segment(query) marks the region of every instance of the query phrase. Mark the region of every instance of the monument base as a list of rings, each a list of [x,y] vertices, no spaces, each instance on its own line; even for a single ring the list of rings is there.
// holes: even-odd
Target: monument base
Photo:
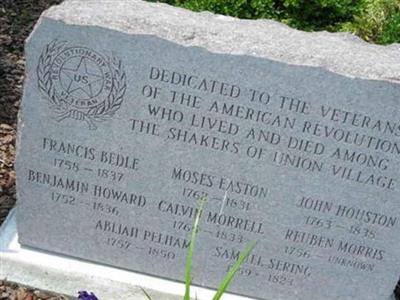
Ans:
[[[0,229],[0,279],[6,278],[11,281],[41,289],[76,297],[79,290],[93,291],[99,299],[104,300],[126,299],[133,300],[147,300],[141,288],[145,290],[153,299],[174,300],[181,300],[184,292],[184,284],[133,272],[81,260],[34,249],[23,247],[18,243],[18,236],[16,224],[15,210],[12,210]],[[215,292],[206,288],[192,287],[193,295],[197,295],[197,300],[211,300]],[[250,298],[227,294],[223,300],[249,300]],[[386,300],[395,300],[394,296]]]
[[[12,210],[0,229],[0,279],[6,278],[7,280],[49,291],[76,297],[79,290],[93,291],[99,299],[104,300],[126,299],[133,300],[148,300],[141,289],[142,287],[154,300],[181,300],[184,292],[184,284],[158,278],[81,260],[21,246],[18,242],[18,236],[16,224],[15,210]],[[192,287],[192,293],[200,300],[211,300],[215,292],[204,288]],[[249,298],[232,295],[228,295],[223,299],[230,300],[248,300]]]

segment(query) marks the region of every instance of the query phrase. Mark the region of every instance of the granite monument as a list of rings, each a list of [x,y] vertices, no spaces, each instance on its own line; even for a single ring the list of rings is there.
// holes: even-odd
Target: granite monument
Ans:
[[[23,245],[178,281],[183,279],[185,258],[198,197],[206,196],[208,200],[201,222],[194,264],[193,284],[214,288],[248,242],[256,240],[257,246],[240,270],[230,289],[232,293],[265,300],[389,300],[400,273],[399,197],[400,193],[400,47],[370,45],[349,34],[307,33],[267,20],[250,21],[204,13],[195,13],[166,5],[137,1],[69,1],[45,11],[26,44],[27,67],[22,110],[20,114],[17,165],[18,221],[19,241]]]

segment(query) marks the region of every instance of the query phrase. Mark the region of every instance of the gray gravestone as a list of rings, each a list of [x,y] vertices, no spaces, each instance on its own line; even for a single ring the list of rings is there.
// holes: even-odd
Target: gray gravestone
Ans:
[[[258,244],[230,288],[231,292],[260,299],[309,300],[331,299],[387,300],[391,295],[400,271],[399,198],[400,112],[400,51],[397,45],[385,47],[370,45],[348,34],[304,33],[271,21],[246,21],[204,13],[199,14],[165,5],[134,1],[68,1],[45,12],[27,43],[27,72],[20,124],[17,168],[19,241],[24,245],[77,257],[178,281],[182,280],[190,230],[196,210],[196,199],[203,194],[208,196],[195,253],[194,285],[215,287],[249,241],[257,240]]]

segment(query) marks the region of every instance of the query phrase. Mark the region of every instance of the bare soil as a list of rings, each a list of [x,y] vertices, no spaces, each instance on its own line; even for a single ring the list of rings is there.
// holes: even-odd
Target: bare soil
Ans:
[[[22,286],[16,283],[9,282],[4,280],[0,281],[0,300],[40,300],[71,300],[71,298],[64,296],[41,291],[36,289]]]
[[[17,116],[22,94],[22,88],[24,76],[24,58],[23,54],[24,42],[32,30],[34,24],[43,10],[54,4],[61,2],[61,0],[0,0],[0,226],[9,212],[14,205],[16,200],[15,191],[15,173],[14,169],[15,151],[15,142],[17,123]],[[0,278],[0,300],[69,300],[68,296],[58,295],[13,283]]]
[[[15,205],[15,173],[14,169],[15,151],[15,138],[17,123],[17,114],[21,99],[24,74],[24,58],[23,54],[24,46],[24,41],[32,30],[35,23],[42,11],[46,9],[50,6],[61,2],[61,0],[0,0],[0,224],[3,222],[9,211]]]

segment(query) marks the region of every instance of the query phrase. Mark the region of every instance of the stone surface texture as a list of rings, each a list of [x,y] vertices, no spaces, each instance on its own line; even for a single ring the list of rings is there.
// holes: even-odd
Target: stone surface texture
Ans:
[[[207,13],[195,13],[165,5],[138,1],[70,1],[46,10],[26,44],[27,68],[17,141],[17,212],[18,238],[21,245],[180,282],[184,277],[185,259],[198,200],[203,195],[209,198],[202,217],[193,266],[193,285],[214,289],[249,241],[257,240],[257,245],[231,285],[230,293],[265,300],[385,300],[391,297],[398,278],[400,266],[399,206],[400,174],[400,52],[399,45],[383,46],[370,45],[349,34],[307,33],[294,30],[276,22],[239,20]]]
[[[393,44],[389,46],[372,45],[349,33],[335,33],[321,32],[309,33],[293,29],[279,22],[268,20],[243,20],[227,16],[213,14],[209,12],[197,13],[160,3],[150,3],[133,0],[66,0],[61,5],[53,7],[46,11],[43,16],[70,24],[98,26],[133,34],[145,34],[154,35],[184,46],[195,46],[204,48],[215,53],[246,55],[268,58],[274,60],[291,64],[314,66],[319,66],[343,75],[371,79],[400,81],[400,44]]]
[[[12,210],[0,230],[0,251],[2,266],[0,270],[0,276],[12,281],[49,291],[67,295],[69,298],[61,296],[56,299],[76,300],[77,292],[83,290],[94,291],[98,298],[104,300],[114,300],[120,298],[135,300],[148,300],[141,288],[145,289],[147,293],[155,299],[172,300],[178,300],[183,298],[179,295],[185,288],[176,283],[160,280],[155,280],[148,277],[114,268],[100,265],[68,257],[57,255],[43,251],[24,248],[17,242],[17,232],[15,216],[15,210]],[[55,299],[51,296],[45,297],[43,296],[39,299]],[[29,299],[24,296],[16,299]],[[2,298],[6,300],[15,298]],[[204,294],[204,290],[198,292]],[[200,299],[210,299],[203,297]]]

